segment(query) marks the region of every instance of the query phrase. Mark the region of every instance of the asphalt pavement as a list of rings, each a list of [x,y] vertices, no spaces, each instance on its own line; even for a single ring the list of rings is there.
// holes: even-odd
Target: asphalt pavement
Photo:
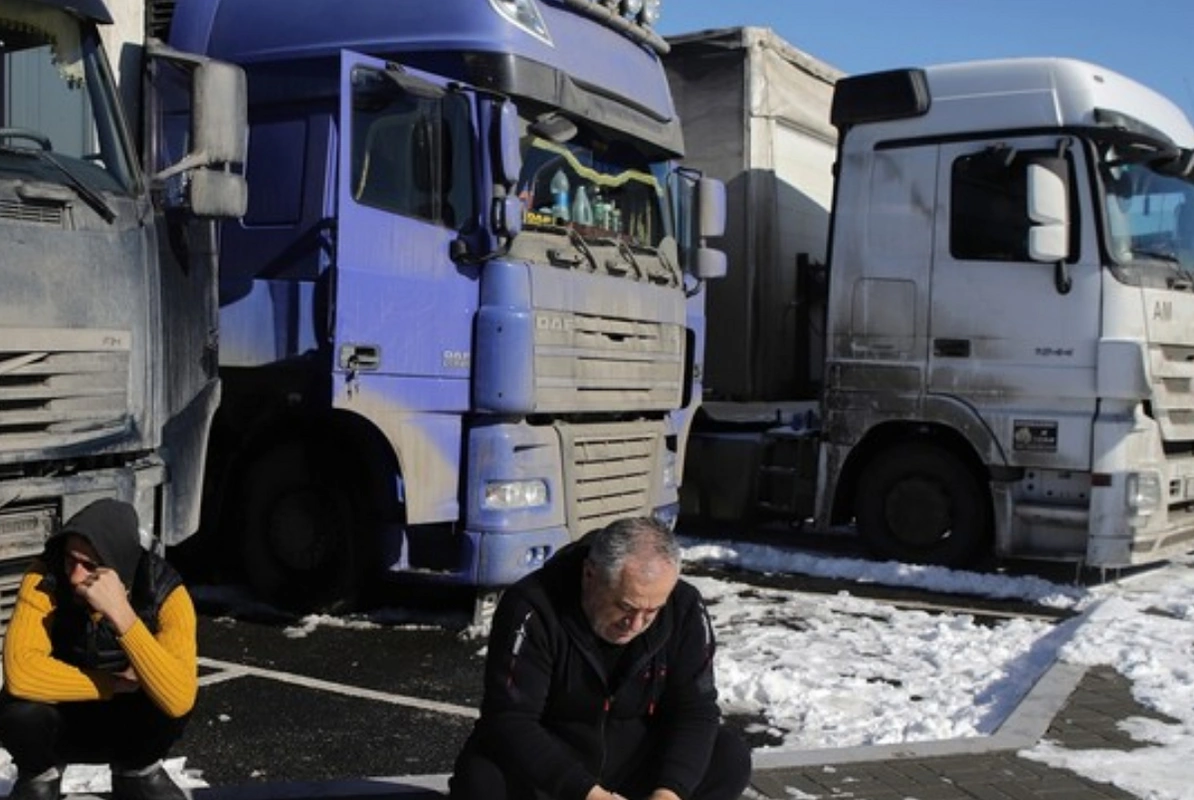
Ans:
[[[1017,753],[1044,738],[1068,748],[1130,750],[1141,746],[1117,728],[1117,723],[1129,717],[1164,718],[1133,701],[1128,682],[1109,668],[1084,669],[1058,662],[1044,676],[1005,723],[993,736],[904,745],[780,752],[756,750],[754,775],[744,798],[850,798],[856,800],[958,800],[964,798],[979,800],[1095,800],[1134,797],[1109,785],[1097,783],[1076,774],[1021,757]],[[298,800],[307,798],[428,800],[446,797],[446,773],[397,777],[363,777],[330,781],[268,782],[195,790],[195,800]]]
[[[214,617],[201,620],[203,690],[182,750],[212,787],[194,790],[195,800],[298,800],[302,798],[394,798],[416,800],[445,797],[451,759],[471,727],[478,701],[484,643],[431,627],[424,630],[324,628],[310,638],[283,626]],[[744,798],[850,798],[854,800],[991,800],[1132,798],[1130,794],[1070,772],[1021,757],[1018,753],[1045,738],[1067,748],[1130,750],[1140,746],[1116,726],[1128,717],[1164,718],[1133,701],[1130,684],[1110,668],[1085,669],[1055,662],[994,735],[957,740],[823,750],[756,749],[754,778]]]

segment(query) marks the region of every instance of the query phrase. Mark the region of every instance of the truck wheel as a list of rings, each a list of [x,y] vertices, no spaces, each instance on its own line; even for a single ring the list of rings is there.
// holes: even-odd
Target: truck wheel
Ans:
[[[889,449],[879,454],[865,468],[859,481],[854,507],[861,536],[876,556],[900,561],[958,567],[968,566],[981,556],[991,537],[991,514],[988,492],[980,480],[960,458],[939,447],[923,444],[914,444]]]
[[[360,589],[358,560],[362,505],[356,501],[354,489],[334,462],[321,457],[319,448],[309,443],[294,441],[277,447],[252,463],[245,485],[244,518],[240,550],[249,587],[259,599],[290,611],[335,613],[348,610],[356,603]]]

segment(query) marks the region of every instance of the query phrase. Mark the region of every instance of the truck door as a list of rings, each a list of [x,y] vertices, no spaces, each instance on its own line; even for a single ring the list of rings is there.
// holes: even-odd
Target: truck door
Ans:
[[[404,518],[411,524],[457,520],[463,413],[470,407],[471,339],[478,302],[478,267],[454,262],[450,254],[457,238],[474,236],[480,227],[474,163],[481,155],[475,146],[476,95],[444,80],[343,50],[341,58],[338,159],[336,252],[330,280],[333,404],[369,419],[388,441],[405,472]]]
[[[1079,219],[1089,217],[1070,188],[1069,258],[1063,264],[1033,262],[1029,256],[1026,176],[1030,163],[1047,163],[1064,174],[1068,188],[1079,180],[1082,151],[1064,146],[1057,136],[1011,142],[968,142],[941,146],[937,185],[938,196],[929,318],[927,388],[931,403],[979,417],[1000,446],[1005,463],[1063,470],[1089,470],[1091,423],[1095,408],[1095,366],[1100,327],[1100,274],[1095,253],[1078,254]]]
[[[363,390],[394,411],[458,412],[468,407],[472,320],[478,304],[476,267],[456,265],[450,255],[452,243],[464,232],[478,228],[473,174],[475,96],[435,77],[347,51],[342,54],[339,142],[338,218],[333,296],[334,370],[338,376],[336,392]]]

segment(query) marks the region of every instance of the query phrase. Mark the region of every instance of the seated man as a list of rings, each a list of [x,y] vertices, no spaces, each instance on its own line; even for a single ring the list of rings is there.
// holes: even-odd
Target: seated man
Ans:
[[[176,571],[160,557],[141,548],[137,512],[128,503],[109,499],[93,502],[69,519],[47,542],[43,553],[24,576],[3,646],[3,688],[0,694],[0,745],[7,749],[19,771],[11,796],[15,800],[57,800],[61,791],[61,769],[69,762],[111,764],[112,790],[114,800],[185,800],[186,796],[165,771],[160,761],[181,734],[195,701],[197,690],[196,618],[192,602]]]
[[[710,622],[697,589],[679,578],[679,547],[670,530],[652,519],[619,520],[565,548],[547,564],[506,591],[497,607],[489,640],[481,716],[458,757],[449,786],[453,800],[526,800],[548,798],[555,800],[736,800],[750,779],[750,754],[747,746],[720,725],[713,671],[714,641]]]

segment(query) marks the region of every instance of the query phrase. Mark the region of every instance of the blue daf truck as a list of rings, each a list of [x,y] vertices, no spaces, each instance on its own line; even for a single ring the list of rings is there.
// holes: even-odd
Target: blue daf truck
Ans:
[[[237,171],[245,146],[245,83],[241,69],[170,50],[146,38],[143,13],[122,15],[128,2],[110,8],[99,0],[5,0],[0,5],[0,323],[0,614],[6,621],[23,571],[61,521],[95,499],[114,496],[136,505],[146,538],[164,546],[182,541],[198,528],[205,446],[219,395],[216,355],[216,220],[240,214],[245,203],[245,183]],[[119,93],[100,34],[107,31],[129,91]],[[114,30],[114,13],[130,25]]]
[[[725,188],[675,166],[684,144],[660,58],[667,46],[651,27],[660,10],[656,0],[467,0],[364,2],[177,0],[169,29],[172,47],[241,65],[248,75],[250,141],[246,172],[251,192],[244,220],[224,225],[220,269],[220,373],[225,386],[208,461],[203,539],[264,599],[294,608],[345,608],[380,578],[484,589],[506,586],[585,532],[624,515],[652,515],[674,521],[687,432],[701,396],[705,281],[725,274],[725,257],[703,241],[721,232]]]

